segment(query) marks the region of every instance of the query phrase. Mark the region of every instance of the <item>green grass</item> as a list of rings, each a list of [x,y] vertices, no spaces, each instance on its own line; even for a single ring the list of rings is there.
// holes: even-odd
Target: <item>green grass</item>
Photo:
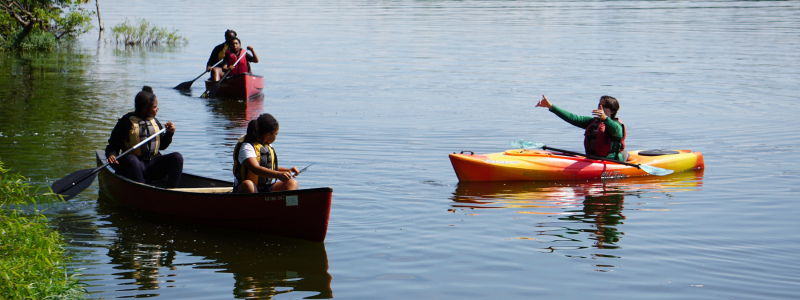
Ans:
[[[39,189],[28,184],[25,177],[17,173],[12,173],[0,163],[0,299],[85,299],[86,292],[76,276],[68,271],[66,263],[70,259],[66,256],[63,237],[49,226],[46,217],[36,210],[27,213],[28,209],[15,209],[11,206],[20,205],[34,208],[40,205],[51,205],[61,201],[60,197],[52,193],[39,193]]]
[[[140,18],[136,24],[130,20],[126,18],[124,22],[111,27],[112,43],[119,45],[132,46],[148,46],[171,45],[185,44],[189,39],[179,34],[177,30],[170,31],[163,27],[160,28]]]

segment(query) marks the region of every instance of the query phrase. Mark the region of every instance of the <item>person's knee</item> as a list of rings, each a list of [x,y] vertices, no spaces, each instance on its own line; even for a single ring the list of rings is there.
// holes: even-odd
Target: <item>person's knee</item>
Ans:
[[[242,182],[239,187],[239,193],[255,193],[255,187],[254,183],[250,180],[246,180]]]
[[[299,188],[299,183],[296,179],[292,178],[286,184],[287,190],[295,190]]]
[[[182,154],[178,153],[179,152],[175,152],[171,154],[174,161],[175,162],[179,164],[179,165],[183,165],[184,161]]]

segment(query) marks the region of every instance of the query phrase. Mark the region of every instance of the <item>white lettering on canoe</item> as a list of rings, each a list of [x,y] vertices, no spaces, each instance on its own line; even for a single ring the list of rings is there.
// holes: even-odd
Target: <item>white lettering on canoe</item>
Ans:
[[[296,195],[289,195],[291,196],[286,196],[286,205],[289,206],[297,206],[299,205],[298,200],[298,196]]]
[[[487,163],[496,164],[515,164],[520,162],[518,161],[502,161],[490,160],[486,160]]]
[[[284,200],[285,196],[267,196],[266,198],[265,196],[265,201],[280,201]]]

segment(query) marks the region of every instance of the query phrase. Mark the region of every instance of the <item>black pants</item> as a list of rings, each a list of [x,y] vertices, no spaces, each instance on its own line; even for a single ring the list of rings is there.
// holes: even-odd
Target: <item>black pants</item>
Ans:
[[[117,174],[138,182],[144,183],[145,179],[154,181],[162,179],[168,176],[168,188],[175,188],[179,186],[183,165],[183,156],[179,153],[175,152],[170,154],[153,157],[150,161],[143,160],[134,155],[128,155],[118,159],[119,165],[114,166]]]

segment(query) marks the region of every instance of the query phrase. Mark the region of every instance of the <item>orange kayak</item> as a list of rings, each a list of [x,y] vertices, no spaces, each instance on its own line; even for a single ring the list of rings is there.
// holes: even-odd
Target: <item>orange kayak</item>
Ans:
[[[449,155],[452,164],[459,181],[506,181],[525,180],[529,181],[550,180],[576,180],[614,178],[621,178],[650,175],[638,168],[608,161],[598,160],[552,151],[513,149],[504,152],[478,155],[468,151]],[[689,150],[655,151],[639,151],[629,151],[630,156],[626,163],[641,164],[680,172],[688,170],[704,168],[704,162],[702,153]],[[675,154],[662,154],[671,152]]]

